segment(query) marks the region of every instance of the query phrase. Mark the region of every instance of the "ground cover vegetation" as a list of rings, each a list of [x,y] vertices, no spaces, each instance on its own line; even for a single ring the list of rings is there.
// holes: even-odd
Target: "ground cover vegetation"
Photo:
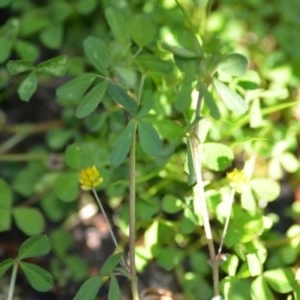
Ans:
[[[284,1],[234,0],[215,1],[199,0],[55,0],[49,1],[19,0],[0,0],[0,239],[0,299],[111,299],[174,299],[206,300],[211,299],[250,300],[300,299],[300,216],[300,146],[299,39],[300,14],[297,0]]]

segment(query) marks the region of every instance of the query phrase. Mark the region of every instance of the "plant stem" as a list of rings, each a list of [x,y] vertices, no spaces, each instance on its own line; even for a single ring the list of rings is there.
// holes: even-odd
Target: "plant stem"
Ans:
[[[114,233],[112,229],[112,225],[111,227],[110,222],[105,211],[100,199],[95,189],[92,189],[93,194],[95,198],[103,216],[107,225],[112,239],[114,244],[117,249],[117,250],[121,251],[118,243],[114,234]]]
[[[136,201],[135,197],[136,193],[136,160],[135,162],[136,156],[135,157],[136,147],[136,138],[135,133],[132,142],[130,151],[129,164],[129,169],[130,173],[129,177],[130,182],[129,189],[129,256],[130,264],[131,286],[133,300],[138,300],[139,298],[136,273],[135,258],[135,214],[136,206],[135,208]]]
[[[225,223],[224,228],[222,234],[221,240],[218,251],[218,258],[221,255],[224,242],[226,234],[228,229],[231,212],[232,211],[232,207],[234,199],[235,189],[232,189],[231,193],[229,197],[228,209]]]
[[[213,278],[213,286],[214,296],[219,296],[219,262],[217,258],[212,237],[212,233],[209,218],[208,210],[205,198],[204,187],[202,175],[201,170],[201,162],[199,154],[199,139],[198,135],[199,127],[199,119],[201,107],[202,100],[202,96],[199,91],[197,105],[195,113],[195,121],[194,132],[190,139],[191,143],[193,162],[194,169],[196,178],[196,183],[194,187],[194,210],[197,215],[202,217],[204,229],[209,251],[211,265]]]
[[[18,261],[15,261],[14,263],[11,277],[10,282],[8,294],[7,300],[12,300],[13,298],[14,289],[16,280],[17,273],[18,267]]]
[[[135,226],[136,218],[136,161],[136,136],[137,124],[135,121],[135,128],[132,142],[130,150],[129,163],[129,251],[131,286],[132,296],[133,300],[139,300],[138,284],[137,280],[135,260],[135,250],[136,230]],[[142,73],[141,79],[137,93],[136,101],[138,106],[139,106],[141,99],[144,84],[146,76]]]

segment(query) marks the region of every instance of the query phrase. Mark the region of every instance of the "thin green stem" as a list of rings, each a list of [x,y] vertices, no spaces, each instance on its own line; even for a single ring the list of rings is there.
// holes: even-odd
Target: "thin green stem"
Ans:
[[[202,96],[199,91],[197,105],[195,113],[195,119],[194,132],[191,138],[190,137],[192,151],[193,163],[196,179],[196,183],[194,187],[194,210],[197,215],[202,217],[203,224],[209,251],[211,265],[213,278],[213,286],[214,296],[219,295],[219,263],[217,259],[213,241],[212,236],[212,232],[210,223],[208,210],[205,197],[204,189],[204,185],[201,170],[201,161],[199,153],[200,152],[199,145],[199,117],[201,108],[202,100]]]
[[[135,260],[135,245],[136,233],[135,222],[136,198],[136,155],[135,157],[136,149],[136,136],[134,135],[131,146],[130,152],[129,165],[130,172],[129,179],[130,177],[129,192],[129,255],[130,265],[131,283],[131,287],[133,300],[138,300],[139,298],[137,283],[136,271]]]
[[[93,194],[99,207],[107,225],[110,233],[110,235],[117,250],[121,251],[118,243],[115,236],[111,225],[106,213],[99,197],[95,189],[92,189]]]
[[[136,136],[137,124],[135,121],[135,128],[129,156],[129,254],[130,266],[131,282],[131,286],[132,296],[133,300],[139,300],[138,284],[137,280],[135,260],[135,250],[136,230],[135,226],[136,220]],[[143,74],[140,82],[137,94],[137,98],[136,100],[138,106],[141,100],[142,94],[143,89],[146,76]]]
[[[28,135],[27,135],[23,133],[18,133],[9,138],[4,142],[2,144],[0,147],[0,153],[4,153],[7,152],[21,142],[25,139]]]
[[[222,253],[222,250],[226,234],[227,234],[230,218],[233,204],[235,192],[235,189],[232,189],[232,190],[229,197],[228,209],[225,223],[224,228],[222,234],[221,240],[218,251],[218,256],[219,258]]]
[[[16,280],[17,273],[18,267],[18,261],[15,261],[14,263],[11,277],[10,282],[8,294],[7,300],[12,300],[13,298],[14,289]]]

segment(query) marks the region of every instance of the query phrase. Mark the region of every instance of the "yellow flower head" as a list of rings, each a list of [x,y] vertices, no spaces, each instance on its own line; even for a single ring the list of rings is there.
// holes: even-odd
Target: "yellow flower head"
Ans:
[[[81,185],[81,189],[86,190],[94,189],[96,187],[100,185],[103,181],[103,177],[101,177],[99,172],[97,168],[93,165],[93,166],[82,169],[80,173],[79,181]]]
[[[243,170],[238,170],[236,167],[234,170],[228,173],[226,177],[229,182],[230,186],[236,190],[236,192],[241,193],[244,187],[247,186],[247,185],[249,181]]]

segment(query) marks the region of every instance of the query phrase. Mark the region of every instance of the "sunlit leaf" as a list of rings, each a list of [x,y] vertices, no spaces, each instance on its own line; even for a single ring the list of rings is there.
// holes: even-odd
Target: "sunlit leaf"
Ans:
[[[243,56],[244,55],[234,53],[227,56],[220,61],[218,65],[218,70],[220,70],[233,76],[242,76],[246,71],[246,70],[248,63],[247,59]]]
[[[217,171],[222,171],[228,168],[232,163],[234,156],[233,152],[228,146],[218,143],[204,143],[203,148],[203,162],[206,166],[212,170]]]
[[[247,111],[248,107],[247,103],[242,98],[242,97],[231,89],[226,85],[215,78],[213,80],[215,88],[229,110],[233,111],[234,112],[239,115],[243,114]]]
[[[264,272],[263,276],[268,283],[272,288],[274,290],[279,293],[286,293],[290,292],[294,289],[295,281],[295,276],[292,270],[287,268],[281,268],[279,269],[275,269]]]
[[[252,282],[251,287],[251,292],[252,296],[251,299],[256,300],[273,300],[275,299],[274,296],[267,283],[263,276],[259,276]]]
[[[279,196],[280,192],[280,185],[275,180],[268,178],[258,178],[251,180],[250,184],[257,197],[260,199],[264,199],[266,201],[272,201],[276,199]]]
[[[144,152],[151,156],[158,157],[162,155],[163,149],[162,142],[157,132],[152,125],[151,125],[147,122],[141,120],[138,124],[138,128],[139,140],[142,148]]]

